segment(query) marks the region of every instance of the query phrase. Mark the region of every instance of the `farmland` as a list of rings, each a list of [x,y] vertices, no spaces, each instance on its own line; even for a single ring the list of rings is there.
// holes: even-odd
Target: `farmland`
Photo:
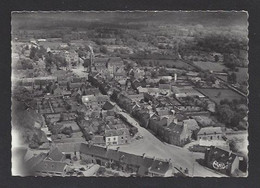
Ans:
[[[240,100],[242,97],[242,96],[235,92],[229,89],[212,89],[206,88],[208,89],[198,89],[199,91],[208,97],[213,101],[219,104],[221,100],[227,99],[230,100],[236,99]],[[219,94],[220,92],[220,96]]]
[[[193,62],[195,66],[199,67],[200,69],[213,71],[214,72],[222,72],[224,68],[225,69],[227,68],[222,64],[218,63],[206,62],[200,61],[196,61],[194,62]]]

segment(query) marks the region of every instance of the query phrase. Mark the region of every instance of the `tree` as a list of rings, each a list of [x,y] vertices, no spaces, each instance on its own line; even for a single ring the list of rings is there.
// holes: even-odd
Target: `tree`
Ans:
[[[66,135],[71,136],[73,131],[71,127],[66,127],[62,129],[61,133]]]
[[[39,136],[35,133],[34,133],[31,140],[30,139],[29,147],[33,149],[34,149],[38,148],[40,144],[40,140]]]
[[[218,119],[223,123],[227,125],[230,125],[231,123],[232,118],[234,117],[234,113],[231,109],[229,105],[225,104],[223,105],[221,105],[217,107],[217,111]]]
[[[34,47],[32,47],[30,51],[29,57],[31,58],[29,59],[34,59],[37,49]]]
[[[107,54],[108,50],[107,51],[107,47],[103,46],[100,47],[100,52],[106,54]]]
[[[228,74],[227,79],[228,82],[231,83],[236,83],[237,82],[237,78],[236,73],[232,72],[234,73]]]
[[[151,74],[152,79],[153,78],[157,78],[158,76],[158,72],[156,71],[152,71]]]
[[[167,75],[167,70],[163,67],[159,69],[159,74],[162,75]]]
[[[91,63],[89,59],[84,59],[83,67],[85,68],[85,69],[89,67]]]
[[[214,57],[215,62],[218,62],[219,61],[219,57],[220,56],[216,55]]]
[[[219,98],[221,95],[222,94],[221,91],[219,91],[216,97]]]

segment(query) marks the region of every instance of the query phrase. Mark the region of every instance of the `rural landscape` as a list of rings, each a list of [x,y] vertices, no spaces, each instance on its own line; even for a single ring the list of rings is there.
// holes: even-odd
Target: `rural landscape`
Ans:
[[[248,25],[246,12],[205,12],[201,11],[151,12],[134,11],[130,12],[12,12],[12,108],[12,175],[17,176],[35,176],[120,177],[247,177],[248,173],[248,51]]]

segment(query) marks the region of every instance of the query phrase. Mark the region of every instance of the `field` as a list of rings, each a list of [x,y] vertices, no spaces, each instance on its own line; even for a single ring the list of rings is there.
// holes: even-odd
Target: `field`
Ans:
[[[145,59],[141,61],[148,63],[148,66],[150,66],[151,61],[154,67],[155,66],[158,64],[160,66],[168,66],[172,68],[182,68],[191,70],[195,69],[192,66],[182,61],[178,60],[159,60],[149,59]]]
[[[201,61],[192,62],[195,63],[193,64],[200,68],[204,70],[208,70],[216,72],[223,72],[223,69],[228,69],[222,64],[218,63],[206,62]]]
[[[210,98],[210,99],[219,104],[220,101],[224,99],[232,100],[234,99],[238,99],[238,100],[242,98],[242,96],[235,92],[229,89],[198,89],[199,91]],[[220,96],[216,96],[220,93],[219,92],[221,93]]]
[[[237,76],[237,82],[240,82],[238,83],[245,81],[247,81],[248,77],[248,68],[239,68],[239,72],[235,72]]]

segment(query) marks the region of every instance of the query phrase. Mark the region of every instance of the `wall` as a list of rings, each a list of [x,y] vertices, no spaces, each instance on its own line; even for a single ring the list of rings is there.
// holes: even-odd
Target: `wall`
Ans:
[[[118,145],[118,136],[109,136],[111,137],[106,137],[106,145]]]

